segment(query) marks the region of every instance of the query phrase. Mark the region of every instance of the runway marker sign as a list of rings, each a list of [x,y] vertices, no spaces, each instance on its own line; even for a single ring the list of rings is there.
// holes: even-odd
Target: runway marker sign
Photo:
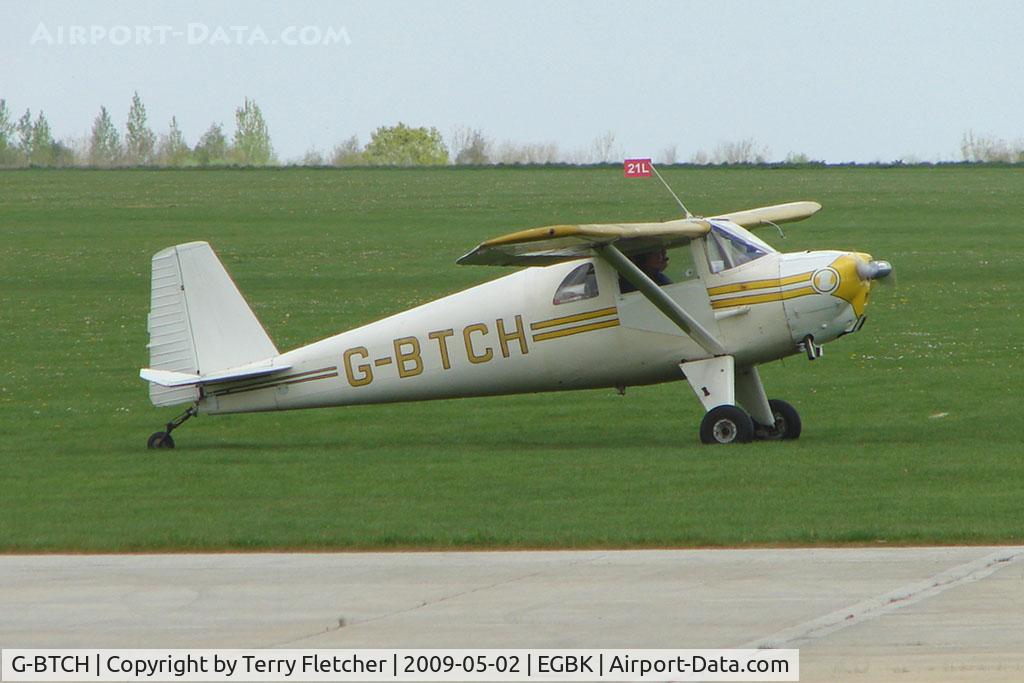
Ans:
[[[624,174],[626,178],[644,178],[652,176],[652,161],[649,157],[645,159],[626,159],[624,163]]]

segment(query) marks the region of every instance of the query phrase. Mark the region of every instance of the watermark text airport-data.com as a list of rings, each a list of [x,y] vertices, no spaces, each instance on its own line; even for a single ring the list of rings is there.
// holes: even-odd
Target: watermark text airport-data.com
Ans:
[[[162,24],[158,25],[80,25],[48,24],[41,22],[33,30],[28,43],[33,46],[160,46],[169,45],[241,47],[259,46],[320,47],[339,45],[349,46],[352,42],[346,26],[291,25],[280,28],[265,28],[260,25],[222,25],[199,22],[189,22],[183,25]]]

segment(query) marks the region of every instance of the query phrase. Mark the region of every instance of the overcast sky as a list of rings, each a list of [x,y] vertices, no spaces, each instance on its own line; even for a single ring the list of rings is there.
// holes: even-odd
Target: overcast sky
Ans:
[[[655,156],[674,143],[682,160],[725,141],[753,138],[779,160],[792,151],[830,162],[958,159],[961,137],[968,130],[1013,141],[1024,138],[1024,4],[1018,1],[748,2],[298,2],[52,2],[0,1],[0,95],[16,115],[44,110],[57,138],[86,136],[102,104],[122,129],[133,91],[140,92],[152,126],[159,134],[174,114],[190,144],[214,121],[233,131],[235,108],[248,96],[261,105],[280,159],[295,159],[311,148],[326,151],[354,133],[365,143],[374,127],[398,123],[436,127],[447,136],[455,126],[475,126],[495,141],[556,142],[562,150],[586,149],[597,136],[611,130],[627,156]]]

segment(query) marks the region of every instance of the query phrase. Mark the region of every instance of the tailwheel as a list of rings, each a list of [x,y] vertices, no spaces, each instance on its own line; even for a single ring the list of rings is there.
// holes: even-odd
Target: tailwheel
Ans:
[[[159,431],[152,434],[147,441],[147,449],[173,449],[175,446],[174,441],[171,436],[171,432],[192,417],[198,415],[198,411],[197,406],[192,406],[181,415],[166,424],[165,431]]]
[[[787,402],[779,399],[769,399],[769,406],[774,417],[774,425],[769,426],[757,424],[754,425],[754,438],[765,440],[784,440],[796,439],[801,435],[802,425],[800,417],[795,408]]]
[[[742,443],[751,441],[754,436],[754,425],[749,415],[737,406],[731,405],[720,405],[707,412],[702,420],[700,430],[700,437],[703,444],[719,444]]]

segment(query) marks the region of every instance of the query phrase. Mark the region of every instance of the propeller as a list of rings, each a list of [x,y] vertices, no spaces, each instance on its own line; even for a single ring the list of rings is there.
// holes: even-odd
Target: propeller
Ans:
[[[872,281],[879,280],[885,280],[895,273],[892,266],[888,261],[882,260],[861,260],[859,259],[857,263],[857,272],[859,277],[863,280],[868,280]]]
[[[891,262],[884,260],[876,260],[868,258],[859,258],[857,265],[857,272],[862,281],[870,285],[871,294],[882,297],[874,299],[877,305],[891,307],[895,305],[894,299],[897,295],[898,290],[897,277]]]

